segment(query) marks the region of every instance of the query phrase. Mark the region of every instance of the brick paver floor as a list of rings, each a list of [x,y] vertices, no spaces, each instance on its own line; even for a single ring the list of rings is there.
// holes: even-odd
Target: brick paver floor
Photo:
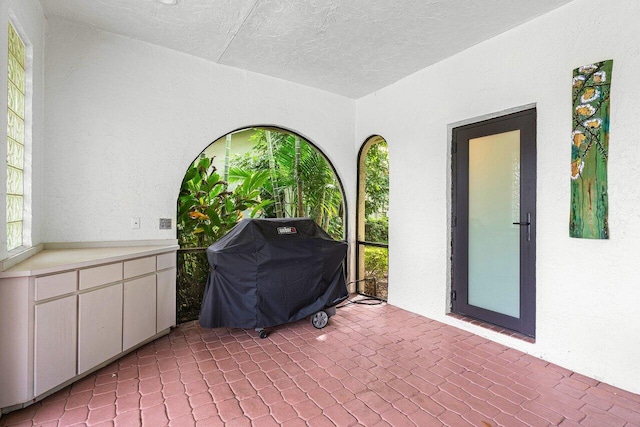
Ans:
[[[474,426],[478,427],[557,426],[640,427],[640,396],[591,379],[456,328],[413,314],[387,304],[375,305],[350,304],[340,309],[323,330],[314,329],[307,320],[274,328],[266,339],[260,339],[254,331],[237,329],[203,329],[193,322],[180,325],[168,335],[147,345],[40,402],[0,418],[0,426],[151,426],[353,426]]]

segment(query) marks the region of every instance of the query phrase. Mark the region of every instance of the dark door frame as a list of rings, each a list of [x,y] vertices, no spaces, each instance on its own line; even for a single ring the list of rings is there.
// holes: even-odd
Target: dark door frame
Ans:
[[[534,337],[535,337],[536,297],[536,273],[535,269],[536,241],[536,109],[534,108],[484,121],[454,128],[452,135],[452,259],[451,310],[455,313],[474,318]],[[507,132],[520,129],[521,177],[520,202],[520,223],[530,222],[530,226],[520,226],[520,318],[513,317],[468,304],[468,241],[469,139]]]

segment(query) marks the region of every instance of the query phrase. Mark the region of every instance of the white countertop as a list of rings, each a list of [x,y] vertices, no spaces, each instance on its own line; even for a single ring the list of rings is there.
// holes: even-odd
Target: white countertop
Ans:
[[[60,249],[45,249],[22,262],[0,273],[0,278],[22,277],[46,274],[120,261],[127,259],[147,256],[177,250],[179,245],[161,245],[157,246],[136,246]]]

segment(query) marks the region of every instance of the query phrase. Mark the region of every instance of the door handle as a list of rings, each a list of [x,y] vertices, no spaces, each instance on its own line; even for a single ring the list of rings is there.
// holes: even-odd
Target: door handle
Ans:
[[[527,221],[525,222],[514,222],[511,224],[515,225],[526,226],[527,228],[527,241],[530,241],[531,218],[531,213],[527,213]]]

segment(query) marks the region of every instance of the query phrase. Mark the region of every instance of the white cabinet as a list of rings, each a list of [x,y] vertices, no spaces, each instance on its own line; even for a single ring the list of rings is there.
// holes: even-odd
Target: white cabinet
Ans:
[[[123,328],[122,348],[126,350],[156,334],[156,275],[154,274],[137,279],[125,282],[124,287]]]
[[[157,272],[157,308],[156,331],[158,333],[175,325],[176,323],[176,268],[169,268],[171,269]]]
[[[176,245],[147,247],[115,247],[45,250],[0,274],[0,348],[12,351],[0,351],[0,410],[32,403],[87,375],[148,341],[168,333],[170,327],[175,325],[176,313]]]
[[[27,277],[14,277],[1,280],[0,286],[0,408],[11,406],[29,400],[33,392],[32,384],[27,380],[32,373],[32,363],[30,353],[33,336],[31,336],[33,328],[31,321],[33,314],[31,310],[32,305],[30,291],[30,282],[34,279]]]
[[[77,312],[76,296],[72,295],[63,298],[40,304],[35,306],[34,365],[34,394],[38,395],[76,376],[76,348],[77,326],[76,318]]]
[[[118,354],[122,351],[122,327],[123,285],[120,283],[79,295],[78,338],[78,373],[81,374]]]

